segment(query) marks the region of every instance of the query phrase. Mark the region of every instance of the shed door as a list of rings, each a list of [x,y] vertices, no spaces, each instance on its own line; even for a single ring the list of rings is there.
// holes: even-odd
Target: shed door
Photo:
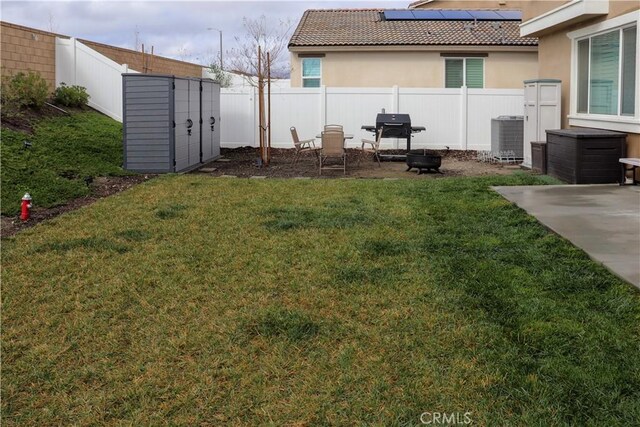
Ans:
[[[221,118],[220,91],[221,89],[219,84],[211,84],[212,90],[212,104],[213,116],[216,122],[215,124],[212,143],[212,156],[216,157],[220,156],[221,136]]]
[[[524,110],[525,118],[524,122],[523,155],[523,165],[527,167],[531,167],[531,147],[530,143],[533,141],[539,141],[537,132],[538,130],[538,87],[537,83],[525,83],[524,98]]]
[[[203,162],[207,161],[214,157],[213,150],[214,133],[218,123],[213,111],[213,90],[214,84],[207,81],[202,81],[202,118],[203,122],[202,127],[202,144]]]
[[[191,120],[191,124],[188,147],[188,166],[190,167],[199,164],[201,159],[200,146],[200,137],[201,133],[200,128],[200,81],[194,80],[188,80],[189,88],[189,119]]]
[[[175,101],[175,171],[179,171],[188,168],[190,164],[189,155],[189,141],[188,130],[189,108],[189,80],[175,79],[175,90],[174,88]]]
[[[538,129],[537,131],[539,140],[546,140],[546,130],[559,129],[561,128],[560,98],[560,83],[540,83],[538,90]]]

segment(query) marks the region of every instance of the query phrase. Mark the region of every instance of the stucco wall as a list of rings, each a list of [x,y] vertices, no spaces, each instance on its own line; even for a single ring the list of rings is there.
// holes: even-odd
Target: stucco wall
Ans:
[[[568,127],[568,121],[567,116],[569,112],[570,86],[570,71],[571,45],[570,40],[564,32],[544,36],[539,39],[538,68],[538,77],[543,78],[558,79],[562,81],[562,104],[561,108],[562,120],[562,128]]]
[[[571,41],[566,34],[571,31],[588,26],[631,12],[640,8],[636,2],[624,1],[611,1],[609,5],[609,15],[592,19],[568,26],[547,34],[542,35],[539,39],[538,72],[539,78],[552,78],[562,80],[562,128],[569,127],[567,116],[570,110],[571,59]],[[640,157],[640,134],[630,134],[627,139],[628,156]],[[538,11],[541,2],[530,2]]]
[[[640,158],[640,134],[628,134],[627,141],[627,156],[629,157]],[[640,180],[640,170],[636,174]]]
[[[521,9],[522,4],[526,2],[525,0],[438,0],[415,6],[418,9],[504,9],[508,10],[513,9]]]
[[[440,56],[440,52],[412,51],[401,52],[393,51],[373,51],[371,52],[326,52],[322,60],[322,84],[331,87],[390,87],[396,85],[403,87],[419,87],[444,88],[444,58]],[[523,88],[523,80],[537,77],[537,51],[528,52],[489,52],[485,60],[485,88]],[[291,56],[291,87],[301,87],[301,60],[295,52]]]
[[[522,1],[520,7],[523,12],[523,16],[522,18],[523,22],[547,12],[560,6],[565,3],[572,1],[573,0],[548,0],[544,1],[536,0],[529,0],[527,1]]]
[[[490,88],[515,88],[519,89],[523,88],[523,81],[537,78],[538,62],[538,56],[537,52],[530,53],[518,52],[494,52],[489,54],[488,59],[485,64],[485,87]]]
[[[2,75],[11,75],[20,72],[34,71],[40,74],[47,82],[52,91],[55,85],[55,34],[8,23],[1,21],[0,32],[0,62],[2,70]]]

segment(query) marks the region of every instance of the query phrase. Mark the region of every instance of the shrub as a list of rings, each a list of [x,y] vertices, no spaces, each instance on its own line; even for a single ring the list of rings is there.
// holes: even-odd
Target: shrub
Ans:
[[[231,87],[232,79],[231,75],[223,70],[220,66],[215,64],[211,64],[209,68],[210,73],[214,75],[212,78],[215,82],[219,83],[221,88],[227,88]]]
[[[69,107],[81,107],[87,104],[90,96],[87,92],[85,87],[75,85],[71,86],[67,86],[65,83],[61,83],[61,86],[56,89],[54,93],[54,101],[58,104]]]
[[[43,107],[49,95],[49,90],[47,82],[37,73],[31,71],[27,74],[20,72],[12,76],[2,76],[1,101],[3,109],[8,113],[17,113],[24,108],[33,108],[38,109]]]

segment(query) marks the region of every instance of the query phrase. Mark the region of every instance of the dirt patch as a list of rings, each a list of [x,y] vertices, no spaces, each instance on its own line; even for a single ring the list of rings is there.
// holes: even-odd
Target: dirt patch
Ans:
[[[87,111],[84,109],[78,108],[56,107],[46,104],[40,110],[30,109],[23,109],[16,114],[8,115],[4,113],[1,115],[2,127],[32,135],[35,126],[38,122],[44,119],[67,116],[74,112]]]
[[[55,217],[66,212],[68,212],[90,204],[105,197],[115,194],[128,189],[138,184],[154,177],[156,175],[134,175],[136,176],[113,177],[98,177],[90,184],[91,192],[88,196],[75,199],[65,204],[51,208],[34,208],[31,212],[31,217],[26,223],[20,220],[19,215],[13,216],[2,216],[0,219],[0,234],[3,238],[11,236],[23,229],[33,226],[38,223]]]
[[[443,155],[440,173],[433,172],[418,174],[416,170],[407,171],[405,162],[385,161],[379,166],[370,154],[364,155],[356,149],[348,149],[347,154],[347,177],[356,178],[396,178],[429,179],[457,176],[476,176],[509,174],[519,169],[518,165],[513,165],[492,164],[475,160],[478,154],[474,151],[457,151],[431,150]],[[206,173],[212,176],[234,175],[239,177],[264,176],[271,178],[287,178],[302,177],[325,178],[340,178],[344,177],[341,171],[326,170],[320,177],[315,157],[310,153],[306,153],[301,156],[298,162],[294,166],[295,150],[291,149],[273,149],[270,167],[258,167],[258,154],[257,149],[250,147],[243,147],[234,149],[222,149],[222,157],[204,166],[194,173]],[[383,150],[382,154],[403,154],[401,150]]]

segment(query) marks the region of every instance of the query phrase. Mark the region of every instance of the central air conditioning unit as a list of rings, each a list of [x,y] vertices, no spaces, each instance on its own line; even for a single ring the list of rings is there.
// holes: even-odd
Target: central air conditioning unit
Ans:
[[[491,152],[494,159],[499,161],[522,160],[523,158],[524,116],[500,116],[492,119],[491,126]]]

